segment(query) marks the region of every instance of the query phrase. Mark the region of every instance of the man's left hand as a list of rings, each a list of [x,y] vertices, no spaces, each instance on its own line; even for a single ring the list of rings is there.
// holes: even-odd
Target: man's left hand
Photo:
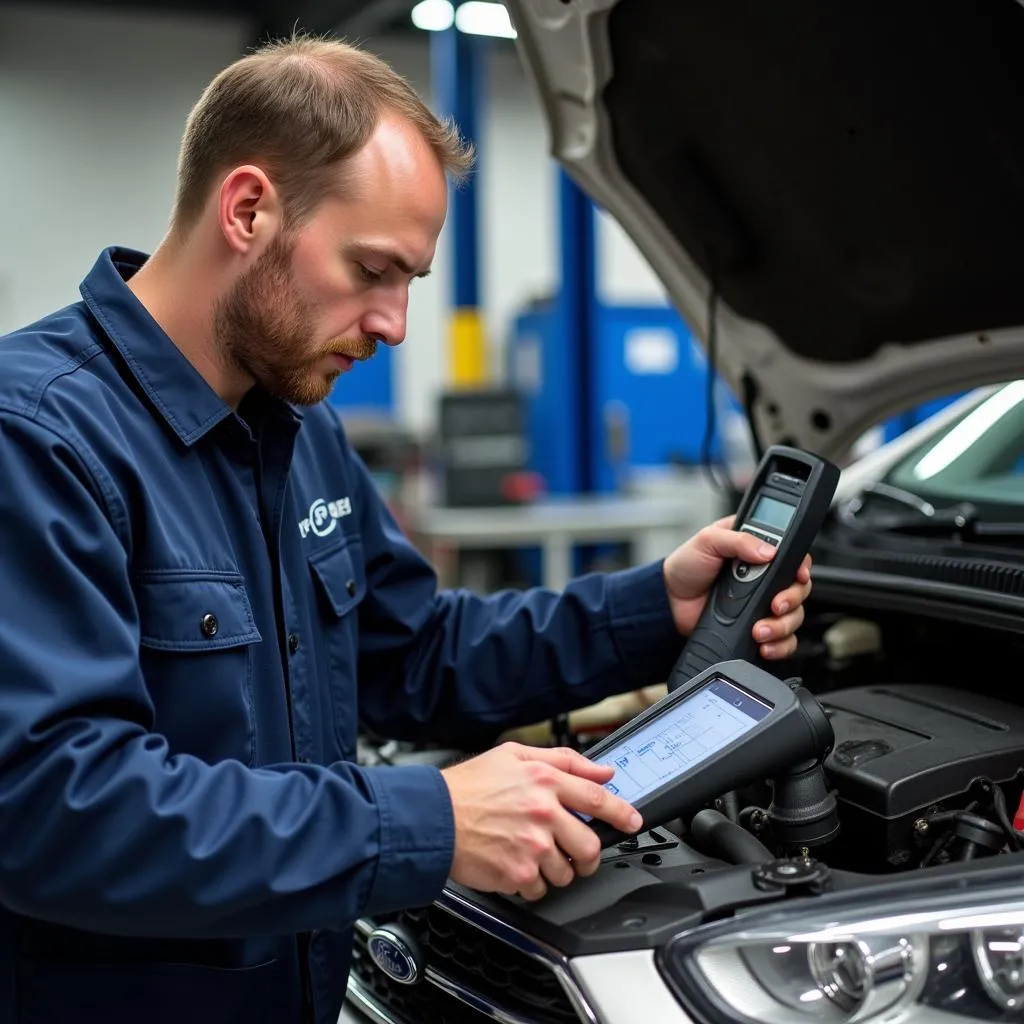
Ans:
[[[708,599],[709,592],[725,563],[737,557],[752,564],[769,563],[776,550],[750,534],[732,529],[734,517],[727,517],[706,527],[668,556],[664,564],[664,574],[672,613],[680,633],[687,636],[693,632]],[[805,618],[803,605],[811,590],[809,555],[799,568],[795,582],[773,598],[771,605],[773,616],[755,622],[753,633],[762,657],[768,660],[785,658],[792,655],[797,645],[796,633]]]

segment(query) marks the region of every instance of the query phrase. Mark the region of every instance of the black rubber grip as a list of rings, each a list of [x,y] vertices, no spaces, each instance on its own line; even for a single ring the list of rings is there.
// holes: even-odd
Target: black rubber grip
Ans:
[[[727,638],[715,630],[700,626],[688,639],[673,671],[673,676],[681,672],[684,679],[689,679],[713,665],[735,658],[744,658],[748,652],[735,652],[736,644],[731,644]]]

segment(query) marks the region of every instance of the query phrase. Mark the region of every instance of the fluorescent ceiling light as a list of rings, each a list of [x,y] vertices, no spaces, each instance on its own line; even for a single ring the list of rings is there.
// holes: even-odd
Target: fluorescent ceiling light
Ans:
[[[455,12],[455,25],[458,30],[468,34],[508,38],[516,38],[517,34],[513,27],[507,10],[503,4],[486,0],[469,0],[459,5]]]
[[[422,0],[413,7],[411,14],[411,19],[414,26],[419,29],[427,31],[444,31],[451,28],[455,20],[455,10],[450,0]]]

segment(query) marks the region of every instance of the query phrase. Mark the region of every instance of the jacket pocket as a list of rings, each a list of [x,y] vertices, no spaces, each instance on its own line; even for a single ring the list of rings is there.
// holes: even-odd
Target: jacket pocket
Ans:
[[[250,968],[230,969],[172,963],[95,963],[34,960],[20,960],[16,969],[17,1024],[205,1024],[291,1024],[298,1016],[296,988],[283,962],[275,959]]]
[[[202,652],[247,645],[261,640],[241,574],[183,570],[151,570],[135,575],[135,593],[139,610],[142,645],[153,649],[187,652]]]
[[[253,647],[262,641],[242,575],[230,572],[170,569],[139,572],[133,580],[139,619],[142,671],[155,711],[154,731],[166,736],[172,752],[186,752],[212,762],[236,757],[251,766],[257,762],[256,715],[252,683]]]
[[[358,696],[359,606],[366,593],[366,580],[362,546],[358,539],[349,538],[345,544],[311,555],[308,561],[317,595],[320,621],[323,630],[325,658],[320,667],[329,690],[334,722],[335,738],[342,758],[353,759],[355,755],[358,717]]]

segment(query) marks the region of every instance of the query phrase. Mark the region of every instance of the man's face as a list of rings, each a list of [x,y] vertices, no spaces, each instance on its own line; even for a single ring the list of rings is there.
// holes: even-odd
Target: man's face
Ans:
[[[349,163],[346,199],[326,198],[309,221],[292,234],[276,236],[254,264],[238,280],[218,306],[215,331],[226,359],[279,398],[300,405],[314,404],[326,399],[339,375],[373,354],[379,342],[396,346],[405,338],[409,285],[414,278],[428,274],[446,212],[447,184],[441,163],[413,127],[401,121],[383,119],[366,147]]]

